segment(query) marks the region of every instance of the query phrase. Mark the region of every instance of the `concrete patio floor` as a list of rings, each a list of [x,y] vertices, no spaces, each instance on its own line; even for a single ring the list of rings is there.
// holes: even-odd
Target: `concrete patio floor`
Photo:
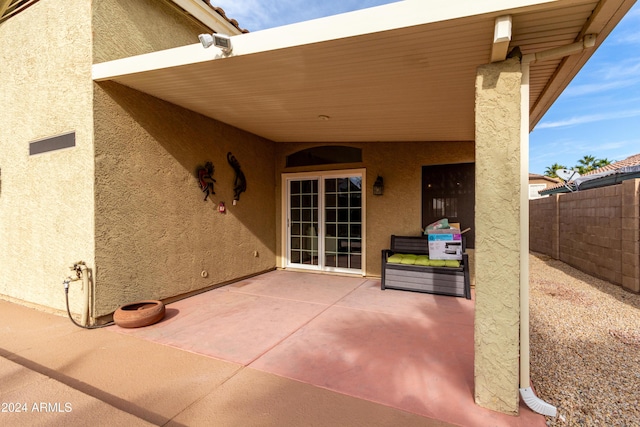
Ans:
[[[74,327],[68,319],[0,301],[0,397],[3,402],[26,402],[28,413],[0,413],[1,425],[81,425],[91,418],[93,425],[238,425],[291,426],[308,425],[331,426],[545,426],[545,419],[521,405],[519,417],[504,415],[478,407],[473,400],[473,300],[393,290],[381,291],[379,280],[286,271],[274,271],[169,304],[164,321],[144,328],[124,329],[116,326],[90,331]],[[57,403],[61,411],[32,411],[34,402]],[[67,402],[73,410],[64,411]]]

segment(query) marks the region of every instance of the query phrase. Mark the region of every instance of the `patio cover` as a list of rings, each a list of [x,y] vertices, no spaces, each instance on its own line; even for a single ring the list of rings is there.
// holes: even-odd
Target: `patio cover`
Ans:
[[[518,46],[523,54],[535,53],[575,42],[587,34],[597,34],[597,48],[633,4],[633,0],[497,0],[480,2],[473,0],[436,1],[406,0],[377,7],[266,30],[232,36],[233,52],[227,56],[217,48],[204,49],[201,43],[93,65],[94,81],[111,80],[277,142],[474,141],[475,68],[494,59],[504,59],[508,50]],[[581,53],[566,58],[532,63],[530,79],[530,126],[531,130],[596,49],[587,49]],[[512,16],[512,40],[494,40],[496,17]]]
[[[8,19],[13,16],[23,11],[38,1],[39,0],[0,0],[0,24]]]

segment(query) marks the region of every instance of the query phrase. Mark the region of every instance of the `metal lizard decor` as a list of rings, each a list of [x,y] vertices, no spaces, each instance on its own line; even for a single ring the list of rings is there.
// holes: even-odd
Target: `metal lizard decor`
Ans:
[[[244,174],[241,170],[240,165],[236,158],[235,158],[231,152],[227,152],[227,158],[228,162],[235,172],[234,187],[234,201],[238,201],[242,192],[246,191],[246,179]]]
[[[197,175],[199,182],[201,190],[205,193],[204,201],[206,201],[211,194],[215,194],[214,187],[215,179],[213,179],[214,167],[211,162],[206,162],[204,166],[197,169]]]

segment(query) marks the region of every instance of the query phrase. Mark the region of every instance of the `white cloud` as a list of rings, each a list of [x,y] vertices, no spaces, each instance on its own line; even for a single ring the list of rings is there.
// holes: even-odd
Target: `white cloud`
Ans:
[[[610,43],[617,45],[634,44],[640,44],[640,35],[637,29],[640,24],[640,4],[636,4],[624,17],[618,26],[614,31],[613,36]]]
[[[212,5],[224,8],[227,17],[238,20],[240,27],[253,31],[265,29],[337,14],[345,12],[393,2],[398,0],[328,0],[322,1],[296,0],[209,0]]]
[[[615,142],[611,142],[599,144],[597,147],[600,149],[607,151],[610,150],[615,150],[626,147],[632,143],[637,143],[637,141],[619,141]]]
[[[631,77],[638,81],[640,73],[640,54],[634,58],[629,59],[617,64],[607,64],[601,68],[602,77],[606,80],[612,80],[627,77]]]
[[[636,32],[628,32],[617,37],[615,41],[616,44],[640,44],[640,33]]]
[[[563,97],[572,97],[588,95],[605,92],[636,86],[640,84],[640,56],[619,62],[613,63],[610,62],[599,64],[597,68],[589,73],[590,79],[594,83],[578,84],[571,84],[563,93]]]
[[[601,81],[593,83],[570,86],[563,93],[563,97],[573,97],[596,94],[597,93],[607,92],[637,85],[640,81],[640,76],[632,79],[623,79],[606,83]]]
[[[251,31],[264,28],[272,20],[276,13],[274,1],[266,0],[210,0],[210,4],[223,8],[227,17],[238,21],[241,28],[245,28]]]
[[[546,129],[572,126],[600,121],[628,118],[640,116],[640,110],[629,110],[625,111],[621,111],[571,117],[567,119],[550,122],[542,122],[535,128],[540,129]]]

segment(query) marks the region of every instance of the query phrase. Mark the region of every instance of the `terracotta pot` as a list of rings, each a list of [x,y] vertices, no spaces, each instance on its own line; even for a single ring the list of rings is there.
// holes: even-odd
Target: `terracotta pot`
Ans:
[[[113,316],[115,324],[124,328],[135,328],[147,326],[158,322],[164,318],[165,312],[165,306],[161,301],[153,300],[145,300],[123,305],[115,311]]]

